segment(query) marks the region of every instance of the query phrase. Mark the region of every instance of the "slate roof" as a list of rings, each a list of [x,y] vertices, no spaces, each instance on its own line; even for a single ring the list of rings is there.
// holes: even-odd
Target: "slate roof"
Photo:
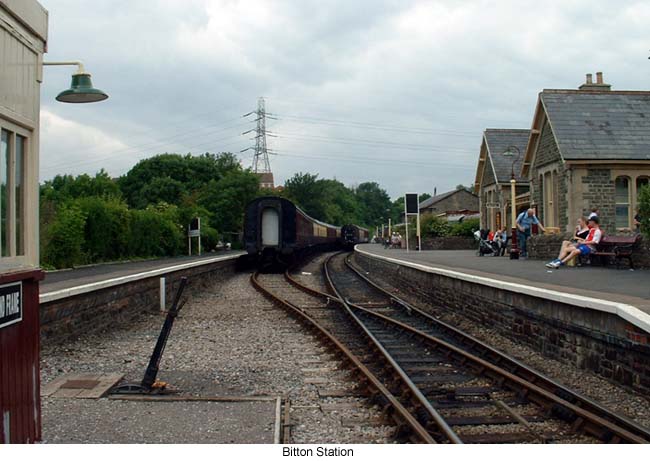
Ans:
[[[428,208],[430,206],[452,195],[457,192],[459,191],[457,190],[453,190],[448,192],[436,195],[425,200],[421,202],[420,203],[420,209]]]
[[[566,160],[650,160],[650,91],[615,91],[593,92],[574,90],[544,90],[541,94],[541,100],[558,143],[561,155]]]
[[[525,154],[530,132],[530,129],[485,129],[484,136],[487,145],[489,158],[493,166],[498,182],[509,182],[511,178],[511,174],[512,164],[514,157],[503,155],[509,146],[515,146],[521,151],[518,160],[514,163],[515,178],[518,182],[525,181],[529,179],[521,177],[521,166],[524,160]]]
[[[425,200],[419,203],[420,209],[425,209],[438,202],[451,196],[456,193],[461,192],[464,190],[470,194],[475,195],[474,193],[466,189],[457,189],[436,195]]]

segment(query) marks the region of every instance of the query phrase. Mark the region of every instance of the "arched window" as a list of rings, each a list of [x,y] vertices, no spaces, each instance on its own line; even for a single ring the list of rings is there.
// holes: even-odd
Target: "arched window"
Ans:
[[[628,177],[620,176],[615,179],[615,204],[616,226],[618,228],[630,228],[630,181]]]

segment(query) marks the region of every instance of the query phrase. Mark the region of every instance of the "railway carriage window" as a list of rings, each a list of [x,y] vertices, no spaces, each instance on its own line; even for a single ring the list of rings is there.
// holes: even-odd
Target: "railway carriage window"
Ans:
[[[271,246],[275,246],[279,244],[279,228],[280,222],[277,210],[273,208],[265,208],[262,212],[262,219],[261,217],[262,225],[262,245]]]
[[[630,197],[629,178],[622,176],[616,178],[615,183],[615,204],[616,226],[618,228],[626,228],[630,227],[629,217],[630,215]]]

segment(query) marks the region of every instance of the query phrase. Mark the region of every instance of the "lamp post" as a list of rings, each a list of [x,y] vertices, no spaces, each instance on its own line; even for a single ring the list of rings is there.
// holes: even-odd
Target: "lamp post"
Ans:
[[[57,95],[56,100],[68,103],[89,103],[103,101],[109,97],[106,93],[93,87],[90,74],[86,72],[83,64],[78,61],[63,61],[59,62],[44,62],[43,66],[77,66],[77,72],[73,74],[70,89],[63,91]]]
[[[516,212],[516,181],[514,171],[514,166],[521,154],[520,149],[513,145],[508,147],[503,154],[505,156],[513,156],[511,167],[511,177],[510,181],[511,189],[511,242],[510,259],[519,259],[519,252],[517,235]]]

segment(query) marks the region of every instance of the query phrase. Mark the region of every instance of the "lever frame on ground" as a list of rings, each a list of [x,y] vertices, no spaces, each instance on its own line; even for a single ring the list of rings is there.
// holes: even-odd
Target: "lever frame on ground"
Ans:
[[[181,277],[179,287],[175,295],[172,305],[168,311],[162,328],[143,378],[140,384],[128,383],[115,387],[110,394],[134,394],[171,393],[166,387],[166,383],[156,381],[160,363],[175,319],[187,301],[186,299],[181,300],[183,292],[188,282],[187,277]]]

